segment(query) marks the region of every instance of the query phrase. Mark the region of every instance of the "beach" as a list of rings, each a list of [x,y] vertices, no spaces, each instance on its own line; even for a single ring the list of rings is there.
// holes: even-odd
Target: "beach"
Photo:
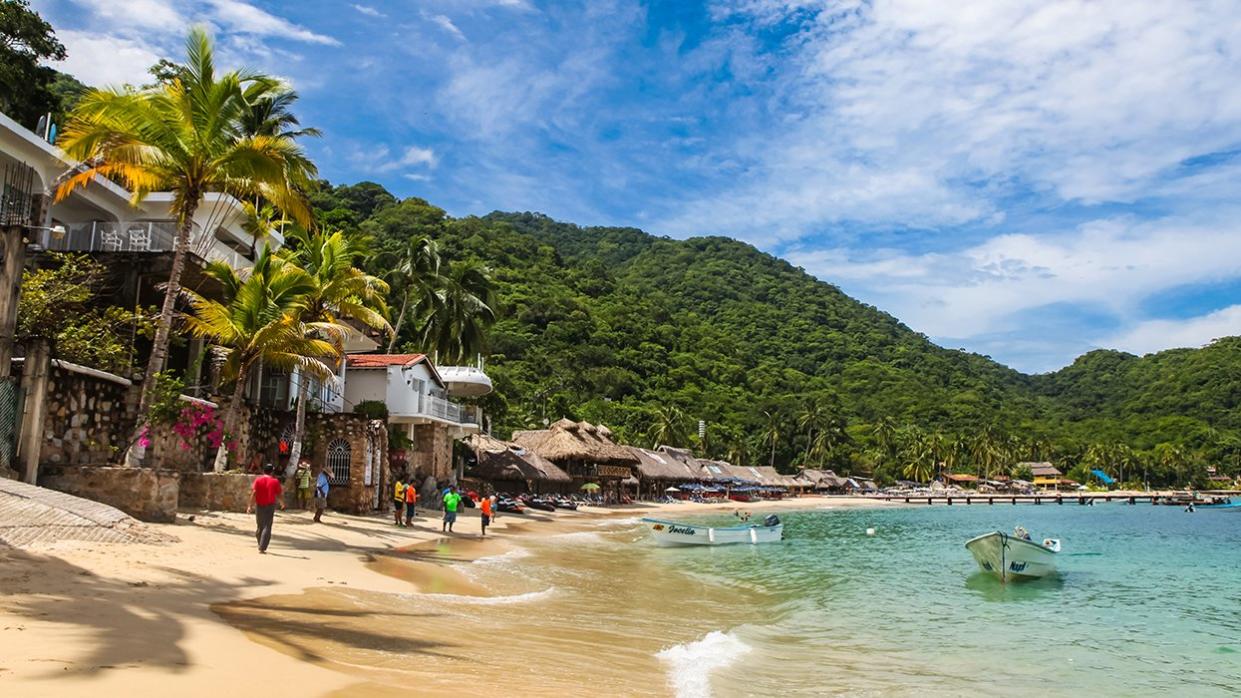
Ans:
[[[323,524],[312,523],[308,512],[279,512],[270,553],[259,556],[253,543],[253,518],[243,514],[184,512],[176,525],[149,525],[176,540],[161,544],[124,544],[66,540],[19,549],[0,549],[0,587],[6,600],[0,611],[0,687],[8,695],[57,696],[89,692],[100,695],[171,693],[181,696],[219,696],[224,685],[230,695],[417,695],[460,693],[465,687],[503,689],[504,666],[487,669],[469,663],[471,649],[496,643],[496,627],[484,627],[471,634],[458,631],[453,606],[428,599],[438,615],[394,625],[391,617],[370,619],[347,595],[440,594],[481,598],[495,592],[456,572],[457,563],[505,554],[527,539],[573,548],[572,534],[588,531],[602,522],[635,517],[779,510],[888,506],[861,498],[807,497],[754,504],[665,504],[500,516],[485,542],[478,540],[477,510],[471,510],[457,523],[458,534],[445,540],[434,512],[408,529],[395,527],[387,518],[327,515]],[[396,672],[340,661],[339,652],[387,648],[409,658]],[[460,679],[426,674],[421,656],[459,657]],[[637,677],[656,696],[670,692],[662,676]],[[530,665],[519,643],[506,651],[516,665]],[[585,676],[575,683],[585,687],[592,682]]]

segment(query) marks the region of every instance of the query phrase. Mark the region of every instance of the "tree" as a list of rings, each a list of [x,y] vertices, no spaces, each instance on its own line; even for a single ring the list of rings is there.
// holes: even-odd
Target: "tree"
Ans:
[[[251,370],[260,364],[325,380],[334,374],[327,362],[339,357],[339,327],[329,323],[302,321],[306,300],[315,284],[307,273],[288,261],[278,258],[265,249],[251,270],[242,274],[222,263],[211,263],[205,272],[221,283],[225,290],[223,303],[186,289],[193,313],[184,317],[185,327],[192,335],[209,341],[224,358],[220,377],[233,382],[233,393],[224,417],[223,430],[226,438],[234,438],[245,389]],[[223,470],[227,460],[227,442],[222,442],[216,456],[215,471]],[[333,337],[325,341],[317,336]]]
[[[319,231],[312,233],[299,232],[292,236],[297,245],[289,257],[308,275],[308,287],[299,302],[301,309],[300,319],[312,328],[331,327],[331,332],[319,332],[319,338],[333,343],[334,350],[339,356],[344,353],[343,338],[353,331],[343,323],[351,321],[391,334],[392,329],[385,317],[388,311],[385,299],[389,289],[387,283],[354,267],[357,249],[341,232],[328,233]],[[301,455],[309,387],[309,380],[299,375],[294,438],[288,462],[290,468],[296,467]]]
[[[441,259],[437,245],[430,237],[411,238],[402,250],[396,266],[391,272],[400,290],[401,304],[387,349],[389,353],[393,352],[403,324],[411,310],[410,303],[415,302],[412,311],[416,316],[428,313],[436,289],[442,282],[440,273]]]
[[[119,89],[91,90],[78,101],[61,143],[68,155],[86,164],[57,189],[58,200],[99,177],[118,179],[132,190],[135,205],[153,191],[167,190],[174,193],[173,213],[178,227],[172,264],[152,348],[144,375],[136,434],[144,428],[155,374],[161,370],[167,354],[170,332],[196,213],[203,196],[209,192],[226,192],[244,200],[260,196],[301,221],[308,220],[308,211],[297,190],[316,172],[297,144],[287,136],[245,135],[240,121],[250,112],[244,96],[246,87],[262,76],[235,71],[217,75],[211,41],[205,31],[195,28],[189,33],[184,76],[148,90]]]
[[[451,262],[448,274],[442,276],[423,316],[418,334],[420,344],[425,351],[434,352],[440,362],[448,364],[467,361],[476,355],[484,352],[486,347],[486,328],[495,321],[495,314],[492,308],[494,292],[489,269],[479,262]]]
[[[769,466],[774,467],[777,443],[783,434],[783,418],[777,411],[771,410],[764,410],[763,413],[765,420],[761,435],[764,442],[770,445],[770,449]]]
[[[39,64],[44,61],[65,59],[67,55],[64,47],[54,34],[52,27],[36,12],[30,8],[27,0],[4,0],[0,5],[0,110],[8,114],[20,123],[33,128],[37,120],[44,114],[57,111],[60,101],[53,88],[58,72]]]
[[[688,417],[680,408],[674,405],[660,405],[654,409],[653,420],[649,435],[653,448],[663,445],[679,447],[684,446],[689,438]]]

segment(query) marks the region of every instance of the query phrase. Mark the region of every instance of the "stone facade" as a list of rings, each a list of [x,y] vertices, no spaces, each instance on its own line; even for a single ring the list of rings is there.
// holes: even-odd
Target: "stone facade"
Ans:
[[[413,444],[408,457],[408,467],[421,478],[429,476],[444,483],[454,477],[452,452],[453,440],[449,435],[446,425],[433,423],[414,425]]]
[[[253,482],[258,476],[233,472],[219,473],[186,473],[181,474],[179,494],[179,507],[187,508],[237,512],[246,510]]]
[[[175,520],[178,503],[180,474],[172,471],[150,469],[96,466],[49,466],[40,470],[39,485],[110,505],[142,521],[171,523]]]
[[[53,362],[50,375],[46,415],[43,425],[43,441],[40,453],[40,464],[69,466],[101,464],[115,462],[124,450],[134,425],[137,400],[137,389],[103,378],[67,370]]]

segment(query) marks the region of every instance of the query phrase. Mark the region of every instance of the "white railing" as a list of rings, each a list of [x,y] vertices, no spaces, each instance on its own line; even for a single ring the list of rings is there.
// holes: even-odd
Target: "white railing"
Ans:
[[[86,252],[110,252],[165,253],[174,251],[177,231],[175,221],[136,221],[126,222],[91,221],[66,225],[66,234],[58,239],[47,231],[43,232],[42,244],[45,249],[53,251]],[[189,251],[205,261],[222,261],[235,268],[245,268],[253,265],[247,258],[196,227],[191,232],[190,247]]]

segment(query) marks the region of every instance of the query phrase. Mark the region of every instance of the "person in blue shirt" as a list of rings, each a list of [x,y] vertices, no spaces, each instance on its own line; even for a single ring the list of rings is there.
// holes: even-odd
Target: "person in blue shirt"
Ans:
[[[314,495],[315,503],[315,514],[313,520],[315,522],[321,522],[321,517],[327,505],[327,499],[330,488],[330,475],[326,465],[321,468],[317,478]]]

